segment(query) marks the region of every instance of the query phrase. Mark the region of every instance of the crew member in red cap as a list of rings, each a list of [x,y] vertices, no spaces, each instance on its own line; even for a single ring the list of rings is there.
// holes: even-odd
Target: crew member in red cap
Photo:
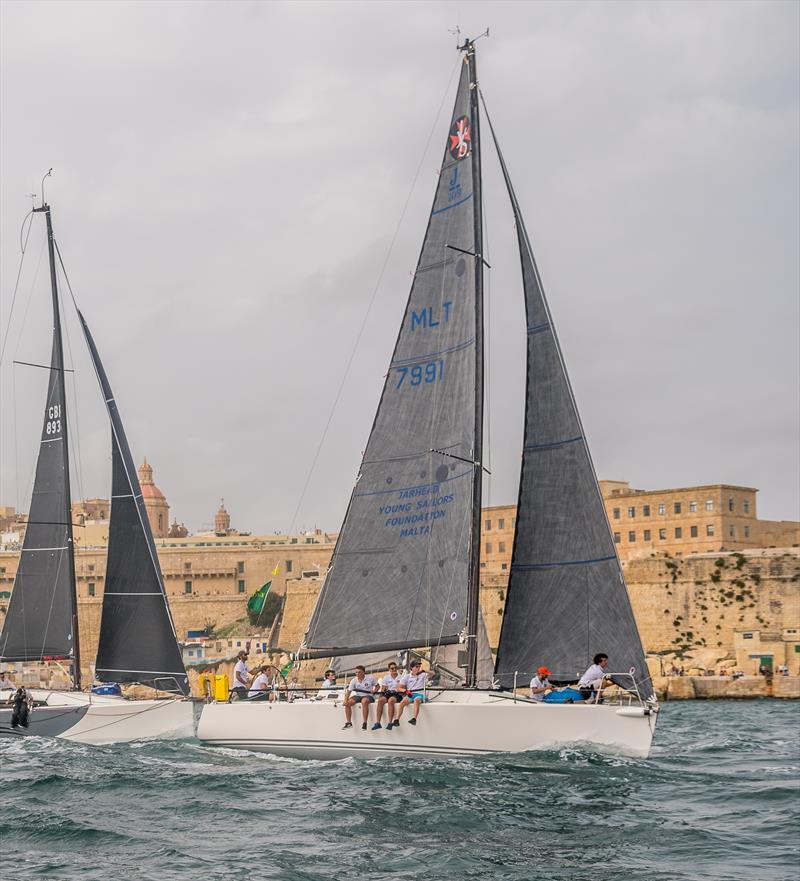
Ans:
[[[546,666],[542,666],[538,668],[537,674],[531,679],[530,686],[531,699],[535,701],[543,701],[546,693],[552,690],[552,686],[549,682],[547,677],[552,674]]]

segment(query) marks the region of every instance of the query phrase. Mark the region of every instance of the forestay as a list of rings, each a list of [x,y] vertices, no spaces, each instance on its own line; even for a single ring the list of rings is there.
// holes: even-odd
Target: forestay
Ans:
[[[503,157],[492,128],[492,132],[515,217],[521,261],[527,320],[527,371],[524,440],[515,539],[506,606],[495,670],[504,685],[511,685],[515,671],[529,672],[544,664],[554,671],[553,680],[574,681],[587,667],[596,652],[608,653],[611,670],[624,673],[632,668],[642,698],[652,695],[652,687],[630,601],[608,524],[606,512],[527,232]],[[631,688],[630,677],[618,679],[621,685]]]
[[[54,333],[44,419],[28,520],[22,549],[0,643],[0,658],[11,661],[32,661],[50,658],[72,658],[74,653],[73,617],[74,585],[66,439],[66,417],[62,359],[58,333]]]
[[[432,211],[406,309],[377,412],[328,575],[309,626],[304,648],[309,654],[345,654],[382,649],[416,647],[456,641],[465,623],[473,496],[476,362],[474,225],[469,74],[464,63]]]
[[[105,401],[112,429],[112,494],[105,585],[95,677],[102,681],[138,682],[166,691],[188,694],[189,688],[168,605],[155,545],[138,478],[115,400],[93,339],[83,315],[79,312],[80,320]]]

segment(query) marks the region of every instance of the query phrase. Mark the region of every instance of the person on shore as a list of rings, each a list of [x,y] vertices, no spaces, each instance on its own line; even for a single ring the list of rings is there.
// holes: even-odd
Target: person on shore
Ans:
[[[391,731],[393,727],[399,726],[399,720],[394,718],[396,704],[403,699],[405,693],[398,670],[397,664],[393,662],[388,665],[388,673],[378,682],[382,690],[377,699],[377,710],[376,721],[371,730],[381,729],[381,720],[384,706],[387,710],[387,717],[386,730]]]
[[[237,662],[234,668],[232,695],[235,694],[237,699],[242,700],[246,698],[249,690],[249,680],[250,676],[247,664],[248,652],[242,649],[237,656]]]
[[[546,666],[538,667],[537,673],[532,679],[530,683],[530,695],[532,700],[539,702],[544,700],[546,694],[552,689],[552,685],[549,683],[548,676],[552,674]]]
[[[422,663],[418,658],[410,663],[410,671],[401,677],[400,683],[405,692],[397,710],[397,720],[398,724],[404,708],[413,702],[413,717],[409,720],[409,724],[416,725],[422,703],[427,702],[429,697],[424,693],[429,673],[422,669]]]
[[[369,705],[375,701],[374,694],[378,686],[374,677],[366,674],[364,665],[357,665],[356,674],[351,680],[346,690],[344,704],[346,722],[343,729],[352,728],[352,709],[357,703],[361,703],[362,715],[362,730],[366,730],[368,721]]]
[[[603,653],[599,653],[594,656],[592,665],[588,668],[579,681],[577,686],[584,700],[590,700],[597,703],[602,702],[602,691],[605,686],[611,684],[611,680],[606,677],[605,672],[608,665],[608,656]]]
[[[270,683],[267,666],[261,666],[257,671],[257,675],[250,686],[248,694],[249,698],[262,700],[267,697],[270,687]]]

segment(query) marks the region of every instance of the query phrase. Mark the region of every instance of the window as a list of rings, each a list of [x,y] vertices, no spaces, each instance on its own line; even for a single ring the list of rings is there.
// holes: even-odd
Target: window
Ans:
[[[650,517],[650,505],[643,505],[642,511],[642,515],[645,517]]]
[[[643,536],[643,540],[646,541],[650,541],[651,539],[651,531],[649,530],[644,530]]]
[[[485,553],[487,554],[491,554],[492,552],[492,544],[488,541],[485,545]]]
[[[690,535],[693,539],[698,537],[698,527],[696,526],[691,526],[690,529]]]
[[[237,589],[238,589],[238,593],[242,594],[245,593],[246,589],[246,584],[244,580],[238,580]]]
[[[635,507],[631,506],[632,507],[628,507],[627,512],[629,518],[634,518],[635,516]]]
[[[486,563],[485,562],[481,562],[480,565],[481,568],[485,568],[486,567]]]
[[[614,508],[612,512],[612,515],[613,519],[620,519],[620,508]]]
[[[706,500],[705,505],[705,510],[708,511],[713,511],[714,509],[714,504],[713,500]]]
[[[87,595],[90,597],[94,597],[96,594],[96,590],[95,583],[87,583]]]
[[[291,560],[286,560],[285,563],[285,569],[286,573],[291,573],[293,570],[293,561]]]
[[[184,593],[187,594],[192,594],[192,581],[188,580],[184,582]]]
[[[190,562],[184,562],[184,569],[187,570],[191,570],[192,566],[192,563]]]
[[[674,535],[675,539],[681,539],[682,537],[682,527],[676,527],[674,531]]]
[[[635,531],[629,531],[628,534],[628,541],[633,544],[636,540],[636,535]]]
[[[163,530],[163,513],[159,513],[158,518],[158,530],[161,531]]]
[[[485,523],[485,529],[486,531],[490,531],[492,527],[492,523],[491,520],[486,520]]]
[[[238,561],[237,564],[237,572],[241,574],[242,573],[244,573],[245,569],[245,565],[244,561]]]
[[[505,523],[504,519],[500,518],[502,519],[498,519],[498,529],[503,530],[505,527]]]
[[[499,542],[498,545],[498,552],[501,553],[505,553],[506,549],[506,545],[505,542]]]
[[[679,502],[675,502],[673,507],[674,509],[674,514],[681,514],[682,512],[682,503]]]
[[[749,633],[743,633],[742,636],[743,639],[752,639],[753,637],[753,633],[751,632]]]
[[[744,536],[745,538],[749,538],[750,534],[750,530],[748,525],[744,526]]]
[[[502,563],[501,565],[501,569],[503,570],[507,570],[508,566],[508,564],[506,563]]]
[[[516,517],[513,517],[511,520],[511,528],[514,529],[516,525]]]
[[[614,542],[618,544],[621,540],[621,535],[618,531],[613,533]]]
[[[666,511],[666,507],[665,504],[659,504],[658,507],[658,514],[660,515],[664,515]]]
[[[695,501],[690,501],[689,504],[689,510],[692,514],[697,512],[697,502]]]
[[[735,538],[735,526],[731,524],[729,527],[729,537],[731,538]]]
[[[733,512],[734,510],[734,499],[731,497],[729,497],[728,502],[728,508],[729,512]]]
[[[660,530],[659,528],[659,540],[666,540],[666,530],[665,528],[661,528]]]
[[[745,514],[749,514],[749,502],[750,501],[747,500],[743,501],[743,511]]]
[[[709,536],[714,536],[714,525],[709,523],[706,527],[706,535]]]
[[[90,572],[94,572],[95,570],[95,564],[91,563],[92,564],[88,564],[88,571]]]

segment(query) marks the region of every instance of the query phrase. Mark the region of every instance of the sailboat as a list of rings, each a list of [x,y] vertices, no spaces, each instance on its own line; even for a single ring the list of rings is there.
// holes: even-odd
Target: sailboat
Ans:
[[[64,660],[71,663],[73,690],[30,689],[27,693],[33,704],[26,727],[11,725],[11,692],[0,693],[0,736],[53,736],[83,743],[122,742],[147,737],[192,733],[192,704],[184,699],[190,691],[166,597],[163,580],[137,474],[112,391],[88,325],[79,310],[78,315],[109,416],[112,438],[112,493],[106,574],[95,676],[100,682],[141,683],[171,695],[165,699],[129,700],[117,694],[98,694],[82,690],[80,647],[71,506],[65,372],[51,208],[45,201],[35,212],[45,214],[53,312],[53,342],[49,376],[44,419],[28,521],[9,606],[0,639],[0,660],[18,662]]]
[[[475,40],[463,42],[463,64],[435,196],[413,283],[373,426],[331,563],[298,655],[301,659],[412,651],[427,653],[433,667],[462,648],[462,681],[452,688],[430,688],[417,726],[402,723],[388,734],[357,726],[342,730],[343,714],[338,701],[207,703],[199,719],[198,738],[206,743],[305,758],[367,757],[384,754],[431,757],[472,756],[581,743],[641,757],[650,754],[657,709],[641,643],[583,430],[531,246],[507,168],[492,130],[516,225],[527,316],[527,373],[524,438],[516,531],[504,619],[495,662],[491,656],[479,604],[484,379],[483,252],[480,119]],[[536,703],[517,692],[541,663],[549,666],[561,684],[575,683],[597,652],[608,653],[620,697],[602,702]]]

